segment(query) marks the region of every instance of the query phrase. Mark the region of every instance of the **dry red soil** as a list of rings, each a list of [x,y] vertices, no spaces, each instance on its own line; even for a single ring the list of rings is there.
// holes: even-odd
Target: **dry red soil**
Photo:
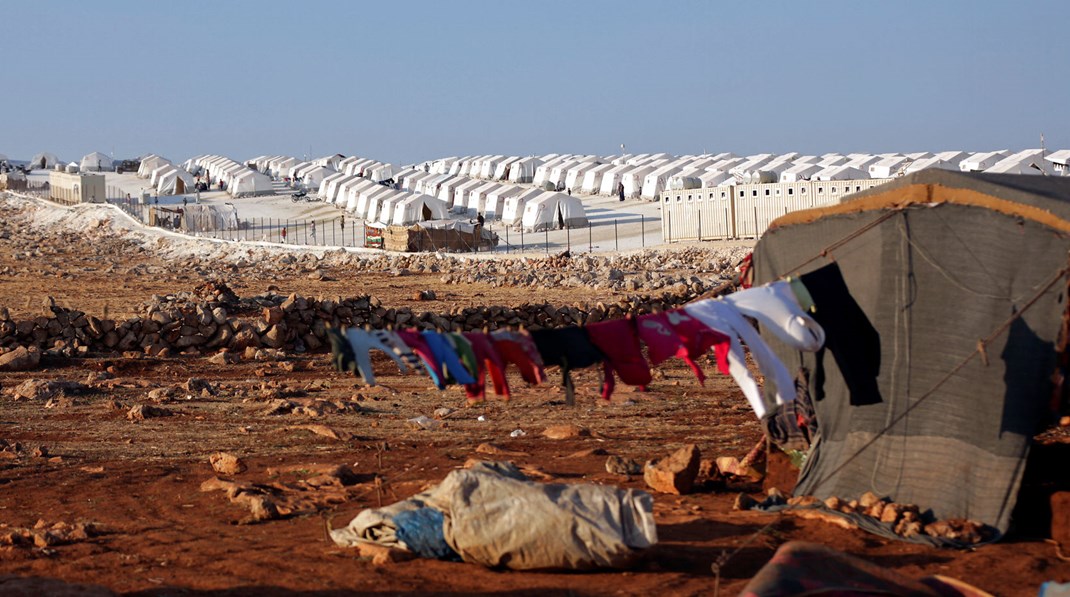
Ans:
[[[567,594],[710,595],[717,582],[710,564],[731,553],[721,570],[720,591],[734,595],[786,540],[806,540],[832,546],[911,577],[939,574],[960,578],[999,595],[1034,595],[1043,580],[1070,581],[1070,566],[1047,541],[1019,534],[969,552],[938,549],[893,541],[817,521],[731,510],[738,489],[711,482],[689,496],[654,495],[659,542],[633,570],[577,573],[499,571],[468,564],[418,560],[378,565],[328,541],[325,528],[343,526],[362,509],[403,499],[438,481],[469,458],[510,459],[548,479],[643,488],[643,480],[606,473],[606,454],[646,460],[694,442],[705,457],[742,456],[762,435],[744,400],[729,378],[713,375],[703,388],[679,362],[660,369],[647,393],[622,386],[610,405],[597,404],[598,371],[578,372],[578,406],[568,408],[555,384],[526,389],[519,378],[509,378],[516,390],[512,400],[466,409],[462,390],[436,391],[425,377],[399,376],[386,359],[376,361],[381,386],[368,388],[331,368],[325,354],[312,354],[281,361],[213,365],[203,357],[125,359],[111,354],[72,360],[46,360],[39,371],[0,374],[0,386],[7,390],[28,379],[85,381],[90,374],[111,373],[90,393],[46,402],[1,397],[0,439],[22,449],[0,463],[0,522],[10,528],[91,521],[97,531],[88,538],[57,546],[0,546],[0,594],[74,593],[79,585],[98,585],[116,593],[156,595],[221,594]],[[0,304],[19,316],[38,314],[47,295],[99,316],[105,304],[115,315],[156,294],[194,289],[206,277],[218,275],[240,295],[263,292],[269,285],[308,296],[372,294],[389,307],[410,304],[414,290],[435,289],[441,310],[457,304],[511,304],[535,299],[562,303],[613,298],[609,293],[520,289],[443,285],[437,275],[392,276],[351,271],[326,271],[336,281],[320,282],[303,274],[263,279],[178,271],[142,252],[123,259],[122,268],[144,263],[158,273],[133,276],[104,272],[96,259],[102,249],[69,243],[32,258],[14,260],[12,254],[29,248],[0,241],[0,266],[17,273],[0,277]],[[322,490],[339,496],[280,520],[250,522],[248,509],[230,502],[222,491],[201,491],[201,484],[215,476],[208,457],[219,450],[240,456],[249,468],[232,478],[242,482],[296,484],[326,465],[348,465],[358,478],[346,487]],[[205,378],[217,389],[216,395],[181,394],[162,405],[174,414],[132,423],[125,415],[133,405],[150,404],[149,390],[185,383],[190,378]],[[406,420],[444,406],[458,409],[435,431],[412,429]],[[552,441],[539,435],[548,425],[573,422],[592,431],[588,437]],[[311,407],[308,414],[267,414],[269,403],[280,396]],[[503,457],[475,451],[486,442],[511,453]],[[306,425],[326,425],[338,439],[313,433]]]

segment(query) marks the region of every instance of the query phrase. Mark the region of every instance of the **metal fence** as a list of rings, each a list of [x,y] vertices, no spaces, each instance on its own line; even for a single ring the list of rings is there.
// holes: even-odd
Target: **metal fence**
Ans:
[[[264,217],[244,218],[238,217],[225,222],[200,222],[179,212],[190,206],[146,204],[137,198],[126,196],[117,188],[109,186],[107,202],[118,207],[143,224],[191,236],[238,242],[255,241],[315,247],[364,248],[382,248],[381,237],[363,221],[340,214],[335,218],[285,219]],[[498,235],[497,245],[490,251],[509,254],[541,251],[549,254],[563,251],[608,250],[610,241],[614,251],[620,251],[622,239],[627,245],[633,237],[620,235],[621,224],[640,224],[640,248],[648,246],[648,233],[655,244],[661,243],[660,231],[651,226],[647,218],[641,214],[626,220],[618,218],[590,221],[586,226],[533,232],[491,221],[485,223],[486,230]],[[487,251],[485,246],[481,248],[467,245],[468,252]],[[594,242],[597,233],[600,242]]]

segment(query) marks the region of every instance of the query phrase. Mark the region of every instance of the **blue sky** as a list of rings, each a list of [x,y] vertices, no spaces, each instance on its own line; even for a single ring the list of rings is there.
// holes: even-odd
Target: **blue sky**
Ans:
[[[615,153],[623,142],[629,152],[861,152],[1016,149],[1036,147],[1043,132],[1049,148],[1070,148],[1070,9],[1065,0],[883,1],[552,1],[460,0],[369,2],[185,1],[21,2],[0,4],[5,25],[0,48],[6,66],[0,97],[0,152],[20,160],[48,150],[69,161],[95,150],[126,157],[152,152],[177,160],[203,153],[221,153],[240,160],[262,154],[353,154],[401,163],[465,154]]]

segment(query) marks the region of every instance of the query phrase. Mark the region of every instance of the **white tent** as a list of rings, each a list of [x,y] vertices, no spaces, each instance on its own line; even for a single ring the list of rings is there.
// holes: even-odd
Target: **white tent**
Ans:
[[[504,206],[504,199],[522,194],[525,189],[522,187],[511,185],[503,185],[498,188],[488,193],[483,206],[483,213],[486,220],[496,220],[501,218],[502,210]]]
[[[634,168],[625,162],[614,166],[602,174],[598,194],[610,196],[617,194],[618,186],[621,183],[624,173]]]
[[[496,172],[497,166],[507,160],[507,156],[497,155],[486,159],[482,160],[479,173],[479,177],[488,180],[493,178]]]
[[[297,159],[293,157],[284,157],[270,162],[268,163],[269,173],[272,177],[279,178],[283,178],[290,168],[298,163]]]
[[[809,180],[814,175],[825,169],[817,163],[804,163],[795,164],[780,173],[779,182],[797,182]]]
[[[586,173],[594,169],[599,168],[602,164],[595,162],[584,162],[568,168],[564,181],[565,189],[571,189],[573,193],[579,193],[583,184]]]
[[[1044,159],[1051,162],[1053,170],[1063,175],[1070,175],[1070,149],[1062,149],[1054,152],[1046,156]]]
[[[969,172],[983,171],[993,166],[1006,157],[1010,155],[1010,152],[1006,150],[999,150],[997,151],[977,153],[963,160],[960,164],[961,171]]]
[[[486,181],[475,179],[471,179],[454,188],[453,201],[451,207],[451,211],[458,213],[465,213],[467,209],[467,198],[469,193],[477,188],[486,184]]]
[[[534,157],[527,157],[520,159],[509,165],[507,177],[510,182],[517,183],[527,183],[532,182],[536,168],[544,164],[541,159]]]
[[[377,184],[367,179],[354,175],[350,175],[338,180],[333,183],[334,189],[328,184],[328,192],[326,201],[342,206],[347,205],[352,192],[356,188],[360,187],[364,183]]]
[[[440,174],[438,175],[434,175],[430,178],[420,181],[416,185],[414,191],[438,197],[438,194],[442,184],[456,177],[452,175],[446,174]]]
[[[184,169],[176,168],[159,177],[156,188],[159,195],[181,195],[192,191],[194,186],[194,177]]]
[[[454,192],[456,188],[470,181],[467,177],[456,176],[440,183],[437,198],[442,200],[451,208],[454,204]]]
[[[412,194],[404,191],[395,190],[393,193],[384,197],[379,206],[379,210],[374,219],[383,224],[390,224],[392,220],[395,205],[413,196]]]
[[[30,161],[29,166],[32,169],[42,168],[43,169],[50,169],[61,162],[57,156],[48,152],[43,152],[33,156]]]
[[[361,193],[367,190],[371,190],[383,186],[370,180],[357,176],[356,181],[353,185],[346,188],[344,193],[340,191],[335,204],[342,206],[349,213],[356,213]]]
[[[621,180],[624,186],[625,198],[634,198],[640,196],[642,189],[642,183],[646,175],[656,170],[656,165],[647,165],[634,168],[623,173]]]
[[[825,168],[812,176],[811,180],[822,181],[851,180],[869,179],[869,174],[861,170],[842,165],[838,166],[833,166]]]
[[[658,199],[661,193],[666,187],[669,177],[682,171],[684,169],[678,162],[665,165],[647,174],[643,179],[642,187],[640,195],[642,198],[650,200]]]
[[[394,167],[392,164],[384,163],[372,169],[370,174],[366,174],[366,176],[376,182],[381,182],[393,178]]]
[[[698,176],[701,183],[702,188],[713,188],[726,181],[730,180],[734,180],[734,177],[726,171],[714,170],[706,170]]]
[[[485,209],[486,198],[489,193],[497,190],[504,185],[494,182],[489,182],[482,181],[485,183],[468,192],[466,201],[467,207],[465,214],[469,217],[475,217]]]
[[[392,210],[393,201],[396,197],[398,193],[404,193],[382,185],[385,192],[381,191],[375,192],[370,194],[365,219],[369,222],[379,222],[380,213],[387,210]]]
[[[1018,152],[1004,158],[984,171],[988,173],[996,173],[1042,175],[1056,175],[1052,162],[1043,159],[1043,149],[1030,149]]]
[[[900,170],[906,168],[912,160],[903,155],[894,155],[883,158],[868,166],[868,176],[871,178],[890,178],[896,176]],[[843,165],[847,167],[852,167],[850,161]]]
[[[588,222],[582,203],[576,198],[563,193],[551,192],[546,192],[526,203],[523,214],[522,225],[525,230],[535,232],[549,229],[572,228],[586,226]]]
[[[165,174],[178,169],[180,169],[169,163],[160,166],[151,172],[149,178],[149,182],[152,187],[158,187],[158,183],[161,177]]]
[[[444,219],[448,217],[448,210],[444,202],[436,198],[423,194],[413,194],[394,205],[392,224],[406,226],[422,221]]]
[[[84,172],[90,172],[109,171],[113,170],[113,160],[106,154],[99,152],[93,152],[81,158],[80,166],[80,170]]]
[[[385,186],[376,184],[375,187],[369,187],[359,193],[359,197],[355,211],[353,212],[356,216],[370,221],[374,221],[374,216],[378,211],[378,204],[382,198],[393,192],[393,190]]]
[[[274,192],[271,180],[268,176],[255,171],[246,169],[246,171],[233,177],[227,188],[232,197],[239,197],[265,195],[273,194]]]
[[[165,158],[153,154],[150,155],[142,159],[138,169],[137,176],[140,178],[147,178],[151,175],[152,171],[163,165],[171,164],[171,162]]]
[[[335,172],[334,170],[324,166],[317,166],[304,171],[301,178],[297,181],[299,185],[305,189],[318,189],[320,184],[325,177]]]
[[[501,211],[501,220],[503,224],[509,226],[516,225],[521,223],[527,202],[543,194],[543,190],[536,188],[530,188],[517,195],[508,197],[503,200]]]
[[[344,179],[347,176],[342,172],[336,172],[322,179],[316,194],[319,198],[333,203],[334,196],[328,199],[328,190],[337,190],[337,185],[334,185],[333,189],[331,189],[331,183],[337,181]]]
[[[511,165],[522,159],[518,156],[510,156],[498,162],[491,177],[492,180],[499,180],[497,181],[507,180]]]
[[[597,194],[600,190],[603,174],[608,171],[616,167],[616,166],[610,163],[604,163],[587,170],[584,175],[580,187],[580,191],[585,194]]]

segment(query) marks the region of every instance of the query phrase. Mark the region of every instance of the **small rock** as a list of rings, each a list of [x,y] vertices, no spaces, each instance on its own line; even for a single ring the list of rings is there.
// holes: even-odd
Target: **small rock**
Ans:
[[[859,505],[864,508],[869,508],[882,501],[877,495],[868,491],[860,496],[859,501]]]
[[[223,452],[218,452],[211,455],[209,459],[214,470],[218,473],[228,475],[232,475],[239,474],[247,470],[247,467],[241,459],[231,454]]]
[[[639,462],[633,459],[612,455],[607,458],[605,465],[606,471],[612,474],[626,476],[637,475],[643,473],[643,465]]]
[[[41,352],[35,345],[28,348],[18,346],[13,350],[0,355],[0,371],[22,371],[31,370],[36,368],[40,365]]]
[[[590,431],[587,429],[574,424],[563,424],[547,427],[541,434],[548,439],[566,439],[590,436]]]
[[[174,413],[165,408],[149,405],[134,405],[127,414],[127,418],[132,421],[141,421],[150,418],[170,416]]]
[[[407,422],[411,428],[419,430],[437,430],[444,426],[443,422],[421,415],[420,416],[407,420]]]
[[[454,413],[455,409],[447,407],[441,407],[433,410],[433,417],[436,419],[442,419],[447,417]]]
[[[690,444],[674,452],[669,458],[649,461],[644,468],[644,481],[653,489],[660,492],[680,495],[690,493],[698,472],[700,457],[700,452],[695,444]]]

